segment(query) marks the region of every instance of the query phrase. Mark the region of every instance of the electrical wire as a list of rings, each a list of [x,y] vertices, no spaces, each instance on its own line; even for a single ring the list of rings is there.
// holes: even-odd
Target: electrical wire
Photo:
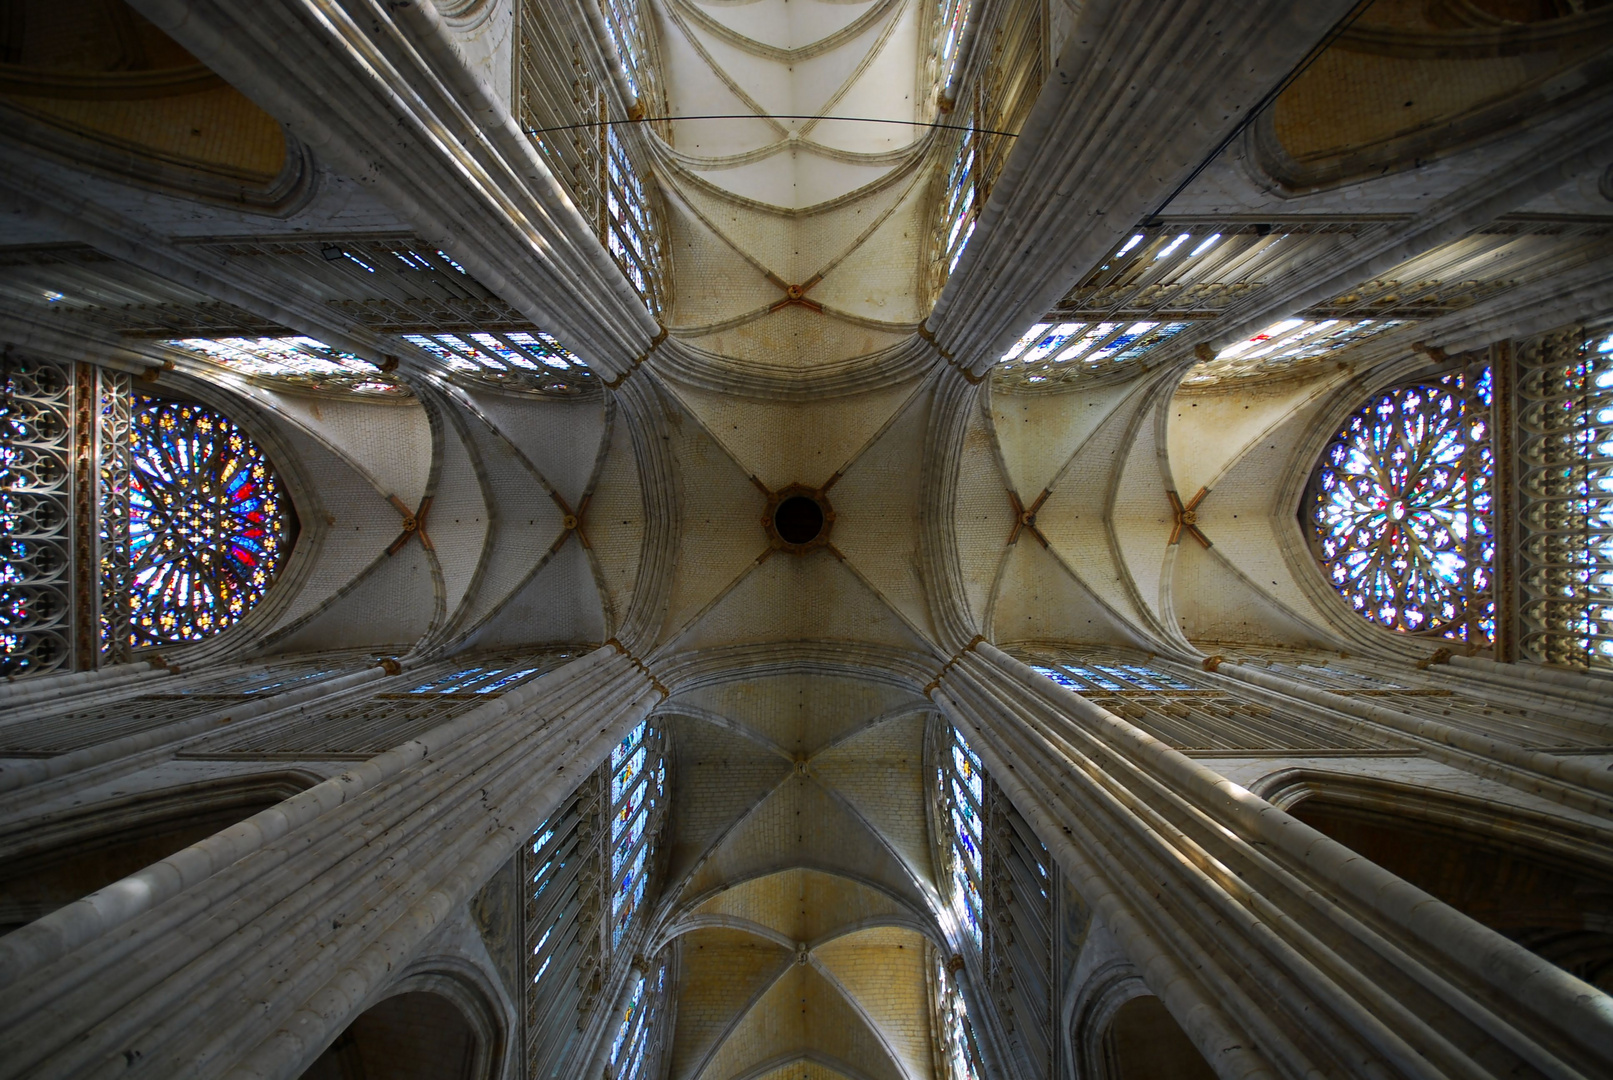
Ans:
[[[539,128],[524,128],[528,135],[539,135],[556,132],[622,125],[695,120],[812,120],[888,124],[948,130],[969,131],[978,134],[1017,138],[1018,133],[976,127],[971,125],[875,118],[801,114],[710,114],[629,118],[620,120],[593,121]]]

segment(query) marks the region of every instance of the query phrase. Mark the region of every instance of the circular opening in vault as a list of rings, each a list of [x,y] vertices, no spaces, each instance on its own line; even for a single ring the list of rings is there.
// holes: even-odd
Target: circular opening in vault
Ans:
[[[823,510],[816,500],[806,496],[796,495],[783,500],[778,506],[774,515],[774,525],[780,538],[791,545],[804,545],[816,539],[822,531],[825,519]]]

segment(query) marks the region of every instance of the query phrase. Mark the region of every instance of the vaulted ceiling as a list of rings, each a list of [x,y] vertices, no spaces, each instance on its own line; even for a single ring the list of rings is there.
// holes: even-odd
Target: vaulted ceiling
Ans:
[[[1534,305],[1566,264],[1584,298],[1608,296],[1610,204],[1590,171],[1550,159],[1509,204],[1492,190],[1587,118],[1566,111],[1496,151],[1476,143],[1409,165],[1441,126],[1494,110],[1489,77],[1545,102],[1593,50],[1548,43],[1551,57],[1485,57],[1483,3],[1381,4],[1235,143],[1219,141],[1351,6],[1338,0],[1283,22],[1250,5],[1224,26],[1215,4],[1160,7],[1157,27],[1128,4],[1050,4],[1044,62],[1067,54],[999,198],[1002,217],[982,226],[938,306],[932,213],[951,163],[930,53],[931,5],[915,0],[653,0],[657,65],[672,119],[640,127],[667,216],[672,273],[663,340],[555,236],[538,243],[471,152],[397,122],[390,142],[392,102],[321,94],[318,74],[344,63],[413,72],[361,32],[341,3],[306,3],[352,33],[338,49],[203,56],[320,152],[239,162],[265,211],[122,182],[29,145],[13,130],[0,170],[9,251],[0,269],[0,303],[20,344],[136,365],[171,363],[155,382],[245,410],[296,494],[302,534],[285,578],[229,645],[257,653],[366,648],[422,655],[618,639],[672,691],[661,712],[674,748],[667,881],[650,933],[680,955],[674,1080],[932,1080],[930,977],[958,940],[937,874],[925,791],[926,681],[975,636],[1000,643],[1087,643],[1193,656],[1218,644],[1353,647],[1363,638],[1306,553],[1294,515],[1320,441],[1371,387],[1420,363],[1470,306],[1527,286]],[[412,354],[397,373],[415,389],[397,400],[306,395],[246,379],[152,344],[178,328],[319,334],[369,356],[394,334],[470,319],[502,326],[541,316],[597,369],[563,394],[521,394],[453,378]],[[1192,326],[1134,372],[1036,383],[992,364],[1050,309],[1070,318],[1151,318],[1190,292]],[[1351,289],[1426,324],[1262,381],[1212,362],[1182,384],[1186,366],[1304,305],[1341,304]],[[1167,204],[1194,228],[1251,227],[1212,276],[1164,255],[1134,294],[1094,278],[1147,214]],[[1460,31],[1478,73],[1450,95],[1375,126],[1381,105],[1341,116],[1338,88],[1362,94],[1438,45],[1428,35]],[[316,257],[323,235],[388,246],[428,232],[451,264],[399,283]],[[764,527],[770,500],[792,485],[815,492],[834,513],[823,545],[791,551]],[[459,62],[508,100],[508,43],[491,29],[462,34]],[[1141,94],[1110,109],[1138,41],[1165,55]],[[138,0],[135,5],[188,42],[180,5]],[[1223,68],[1192,84],[1187,61],[1212,38]],[[1466,234],[1516,210],[1523,239]],[[1410,8],[1466,13],[1464,27],[1423,26]],[[269,115],[231,89],[207,85],[256,125]],[[1189,534],[1169,501],[1205,489]],[[565,217],[523,187],[533,220]],[[1145,225],[1150,261],[1174,224]],[[1609,20],[1590,12],[1576,32],[1605,35]],[[1255,166],[1275,161],[1290,171],[1288,188]],[[1367,182],[1361,162],[1399,154]]]

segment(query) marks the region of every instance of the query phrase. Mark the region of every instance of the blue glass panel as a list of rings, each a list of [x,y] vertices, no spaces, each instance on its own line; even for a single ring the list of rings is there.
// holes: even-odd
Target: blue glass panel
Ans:
[[[613,803],[620,801],[625,791],[640,779],[646,758],[646,749],[640,745],[624,762],[615,759],[613,754],[613,763],[618,767],[612,781],[611,796]]]
[[[481,694],[499,691],[514,683],[521,681],[540,669],[534,667],[530,667],[508,674],[492,682],[476,687],[474,692]]]
[[[1077,683],[1062,671],[1051,667],[1036,665],[1031,665],[1034,670],[1062,686],[1078,691],[1085,689],[1082,685]]]
[[[442,693],[451,692],[456,686],[472,680],[475,676],[488,670],[485,666],[478,666],[450,673],[416,687],[408,692],[417,694],[422,693]]]
[[[1079,664],[1070,663],[1062,666],[1076,675],[1086,679],[1103,690],[1116,691],[1128,688],[1125,684],[1115,680],[1100,670],[1090,666]]]

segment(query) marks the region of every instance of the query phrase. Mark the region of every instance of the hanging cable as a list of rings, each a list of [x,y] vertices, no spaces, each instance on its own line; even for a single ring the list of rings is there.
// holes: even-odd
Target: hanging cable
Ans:
[[[524,128],[527,134],[536,136],[555,132],[647,123],[701,120],[811,120],[904,125],[905,126],[974,132],[982,134],[1017,138],[1017,133],[974,127],[970,125],[939,122],[927,122],[877,118],[803,114],[769,114],[745,113],[741,114],[708,114],[677,116],[647,116],[617,120],[593,121],[539,128]]]

